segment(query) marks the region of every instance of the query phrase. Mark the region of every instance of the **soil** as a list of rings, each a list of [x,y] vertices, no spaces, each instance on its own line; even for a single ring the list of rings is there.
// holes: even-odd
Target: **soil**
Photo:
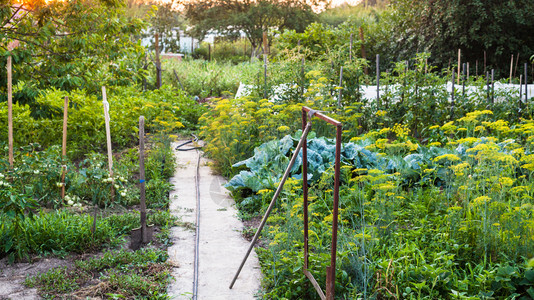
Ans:
[[[22,262],[11,264],[9,264],[7,258],[0,260],[0,299],[23,299],[27,300],[36,299],[41,299],[36,288],[29,288],[23,285],[25,279],[29,276],[34,276],[38,274],[46,272],[50,269],[63,266],[68,267],[73,265],[73,261],[80,256],[73,256],[66,259],[54,258],[33,258],[31,262]]]

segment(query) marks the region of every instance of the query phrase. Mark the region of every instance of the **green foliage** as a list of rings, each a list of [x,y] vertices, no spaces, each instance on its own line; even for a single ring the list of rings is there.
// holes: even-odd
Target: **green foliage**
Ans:
[[[495,96],[503,102],[489,104],[482,79],[470,78],[468,82],[478,87],[470,97],[463,96],[460,89],[456,90],[454,111],[443,85],[444,79],[425,70],[432,70],[426,63],[427,53],[416,56],[414,71],[401,61],[381,79],[391,86],[378,103],[373,99],[362,99],[360,103],[351,102],[359,95],[345,95],[340,109],[336,105],[332,75],[316,69],[306,74],[306,91],[300,98],[283,98],[270,101],[253,96],[241,99],[221,99],[201,118],[203,135],[209,144],[204,148],[216,161],[223,174],[235,176],[229,183],[241,211],[247,215],[261,213],[266,207],[286,166],[299,134],[287,135],[300,129],[301,105],[317,108],[344,123],[342,156],[338,250],[339,261],[336,291],[348,298],[387,297],[429,299],[456,297],[470,298],[529,297],[529,283],[524,279],[531,275],[523,265],[524,259],[532,257],[532,198],[530,178],[534,164],[532,160],[532,120],[518,118],[515,95],[504,93]],[[307,299],[316,296],[301,272],[302,234],[302,185],[298,161],[262,234],[265,250],[259,250],[263,273],[264,296],[268,298]],[[315,138],[311,135],[308,147],[316,153],[309,157],[310,173],[309,239],[315,278],[322,278],[328,258],[332,217],[333,165],[333,142],[327,138]],[[318,136],[331,137],[333,131],[317,120],[313,125]],[[520,113],[530,117],[530,107]],[[288,72],[272,79],[281,80]],[[281,66],[289,62],[274,62]]]
[[[200,44],[200,46],[194,50],[193,56],[195,59],[214,60],[228,62],[235,64],[237,64],[251,60],[250,59],[252,49],[250,45],[245,39],[229,40],[222,39],[218,39],[212,44],[210,44],[205,42]]]
[[[235,94],[238,89],[240,82],[250,82],[252,78],[256,75],[260,67],[260,64],[244,64],[234,65],[228,62],[218,62],[214,61],[210,62],[201,60],[187,60],[183,62],[174,62],[170,60],[163,60],[163,82],[170,82],[176,88],[180,89],[181,87],[174,74],[174,70],[177,73],[179,80],[187,93],[192,96],[197,96],[201,99],[209,97],[222,97],[231,94]],[[200,116],[204,111],[197,106],[191,105],[190,109],[197,112]]]
[[[165,3],[158,3],[152,4],[152,7],[156,9],[156,12],[151,16],[150,21],[151,25],[147,33],[142,34],[145,37],[150,37],[151,43],[150,49],[155,50],[155,34],[158,33],[160,42],[159,49],[161,52],[172,53],[176,53],[180,52],[180,35],[176,30],[185,28],[183,18],[178,11],[173,8],[176,4],[173,0]]]
[[[434,54],[433,58],[438,66],[446,66],[450,58],[456,54],[458,49],[462,49],[463,61],[480,61],[484,60],[483,51],[487,51],[488,65],[505,71],[509,65],[511,53],[518,54],[522,57],[529,57],[534,50],[534,41],[527,33],[534,28],[533,18],[534,4],[530,1],[486,1],[482,0],[472,1],[412,1],[396,0],[391,2],[399,16],[399,25],[394,34],[399,43],[394,46],[397,50],[404,49],[411,53],[423,49]]]
[[[100,258],[92,258],[85,260],[76,260],[73,268],[54,268],[45,273],[26,279],[25,284],[30,287],[37,287],[47,297],[70,297],[74,291],[78,290],[81,286],[92,285],[91,281],[96,279],[100,284],[91,295],[101,297],[136,298],[166,299],[166,287],[169,282],[170,277],[169,273],[170,265],[166,264],[167,255],[164,250],[145,249],[133,252],[125,250],[108,251]]]
[[[136,84],[143,76],[143,72],[137,71],[142,68],[141,61],[145,50],[130,37],[139,33],[146,26],[142,19],[125,17],[121,2],[105,1],[83,1],[71,2],[53,1],[46,3],[42,1],[33,3],[28,7],[23,7],[11,1],[2,7],[2,23],[12,25],[2,27],[0,38],[5,46],[16,39],[20,44],[11,51],[4,48],[0,55],[4,66],[8,55],[13,57],[13,83],[23,87],[14,93],[15,102],[29,105],[33,115],[44,117],[50,109],[33,101],[43,88],[55,88],[69,91],[79,89],[85,89],[92,92],[99,91],[102,85],[115,86]],[[3,72],[0,80],[5,91],[7,77]],[[15,12],[18,12],[18,20],[9,20]],[[6,93],[1,97],[6,101]]]
[[[140,92],[134,87],[108,87],[108,101],[110,105],[110,127],[114,151],[119,151],[131,145],[137,141],[138,120],[140,115],[145,115],[147,133],[163,130],[170,132],[181,128],[194,129],[204,109],[192,100],[185,96],[183,92],[175,90],[168,86],[163,86],[160,90]],[[103,107],[100,100],[95,96],[79,90],[67,92],[52,89],[45,92],[36,99],[36,103],[51,107],[56,111],[63,111],[64,96],[69,96],[69,111],[67,144],[69,157],[78,159],[91,152],[106,152],[106,146]],[[40,144],[44,148],[61,143],[62,129],[62,114],[45,119],[36,119],[31,116],[31,110],[26,106],[14,105],[14,118],[15,146],[25,146],[29,141]],[[0,141],[7,141],[7,130],[1,130],[0,135]],[[7,123],[7,113],[0,116],[0,121]],[[0,111],[6,111],[7,103],[0,103]]]
[[[266,1],[246,2],[233,0],[224,2],[210,1],[198,1],[185,4],[185,14],[189,21],[193,27],[191,31],[194,37],[203,37],[210,30],[216,30],[228,35],[237,34],[241,31],[245,33],[251,44],[253,49],[261,46],[263,33],[273,29],[279,30],[288,29],[293,29],[299,32],[303,31],[307,25],[313,21],[316,16],[312,9],[312,5],[320,5],[325,3],[325,1],[317,0],[307,2],[303,1],[294,1],[290,2],[282,1]]]

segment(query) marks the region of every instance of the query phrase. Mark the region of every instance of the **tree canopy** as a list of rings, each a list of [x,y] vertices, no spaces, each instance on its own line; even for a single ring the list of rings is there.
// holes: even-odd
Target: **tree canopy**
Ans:
[[[112,0],[98,0],[54,1],[47,3],[40,1],[20,5],[11,0],[0,5],[0,19],[3,25],[0,29],[0,55],[4,66],[7,56],[13,56],[14,101],[38,106],[32,101],[39,89],[52,87],[65,90],[84,89],[96,91],[102,85],[126,85],[138,80],[141,59],[144,55],[144,48],[132,37],[139,34],[146,24],[143,20],[124,16],[124,3]],[[5,91],[6,73],[1,71],[0,78],[1,85],[0,90]],[[7,46],[14,41],[18,41],[18,47],[11,50]],[[35,107],[34,112],[41,113],[39,107]],[[1,97],[5,100],[5,93]]]
[[[427,51],[433,53],[432,57],[438,65],[445,66],[458,49],[462,49],[464,60],[473,61],[482,61],[486,50],[488,63],[494,67],[504,68],[510,61],[510,54],[518,54],[526,59],[534,52],[534,37],[531,33],[534,29],[534,1],[528,0],[434,0],[392,0],[393,5],[400,17],[397,29],[394,34],[397,36],[399,53],[402,47],[407,53]]]
[[[185,4],[185,14],[193,27],[191,31],[193,36],[201,38],[206,35],[207,31],[213,30],[226,35],[235,35],[244,32],[254,48],[261,46],[263,32],[274,30],[292,29],[302,33],[308,25],[317,19],[317,15],[313,9],[314,7],[327,4],[327,0],[314,0],[310,1],[298,0],[207,0],[201,0]]]

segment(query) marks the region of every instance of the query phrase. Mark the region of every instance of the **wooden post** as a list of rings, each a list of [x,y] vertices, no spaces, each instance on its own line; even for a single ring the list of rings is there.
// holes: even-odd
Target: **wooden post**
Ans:
[[[113,201],[114,197],[114,193],[113,164],[112,149],[110,129],[109,105],[109,104],[107,100],[106,90],[105,86],[102,86],[103,103],[105,120],[106,137],[107,143],[108,165],[109,175],[112,180],[111,185],[110,191],[112,199]]]
[[[367,59],[366,55],[365,46],[364,32],[362,27],[359,28],[359,32],[361,43],[361,50],[362,58],[366,60]],[[368,74],[368,69],[366,65],[364,68],[364,71],[367,76]]]
[[[523,105],[522,102],[522,85],[523,75],[520,75],[519,84],[519,101],[518,105],[519,107],[518,114],[520,119],[521,117],[522,113],[522,109]]]
[[[509,80],[509,84],[512,84],[512,80],[513,68],[514,56],[512,53],[511,58],[510,69]]]
[[[343,66],[341,66],[340,69],[339,87],[338,103],[337,104],[339,108],[341,106],[342,92],[342,88],[343,72]]]
[[[13,113],[12,102],[12,57],[8,55],[7,59],[7,63],[6,67],[7,71],[7,79],[8,113],[8,136],[9,158],[9,165],[12,170],[14,165],[13,144],[14,144],[13,139],[13,116],[12,111]]]
[[[264,97],[262,98],[267,99],[267,54],[264,54]]]
[[[155,60],[157,76],[156,81],[156,87],[157,89],[161,88],[162,83],[161,76],[162,75],[161,72],[162,72],[161,67],[160,57],[159,48],[159,36],[157,32],[155,35]]]
[[[211,44],[208,44],[208,60],[211,61]]]
[[[457,75],[458,73],[457,83],[459,86],[460,82],[460,78],[461,70],[460,72],[461,62],[461,49],[458,49],[458,70]]]
[[[451,108],[450,117],[451,121],[453,119],[455,103],[455,71],[453,67],[452,73],[452,77],[451,84],[452,82],[451,100]]]
[[[486,72],[486,78],[487,94],[487,101],[489,104],[490,100],[490,85],[489,76],[489,72]]]
[[[264,31],[263,34],[263,41],[264,51],[264,55],[268,55],[269,54],[268,47],[268,43],[267,32]]]
[[[491,72],[491,102],[493,105],[495,96],[494,89],[494,69],[492,69]]]
[[[514,75],[513,75],[515,78],[517,71],[519,59],[519,55],[521,54],[517,53],[516,60],[516,62],[514,70]]]
[[[148,241],[146,221],[146,211],[145,188],[145,177],[144,154],[144,122],[145,124],[144,116],[139,116],[139,159],[140,181],[139,179],[140,187],[140,211],[141,231],[142,243],[147,243]]]
[[[63,127],[62,149],[62,158],[63,162],[62,169],[61,181],[62,185],[61,194],[61,198],[64,199],[65,197],[65,178],[67,170],[66,165],[66,157],[67,131],[68,109],[68,96],[65,96],[64,101],[64,106]]]
[[[378,53],[376,56],[376,75],[377,93],[377,109],[380,109],[381,105],[380,104],[380,94],[379,90],[380,86],[380,57]]]
[[[465,90],[466,74],[466,63],[463,63],[462,68],[462,97],[466,98],[465,97]]]
[[[528,104],[528,63],[525,63],[524,66],[524,73],[525,97],[525,103]]]

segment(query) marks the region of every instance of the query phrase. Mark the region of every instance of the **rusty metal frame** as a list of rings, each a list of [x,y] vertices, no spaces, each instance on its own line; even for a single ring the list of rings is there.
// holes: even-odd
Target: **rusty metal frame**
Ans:
[[[342,128],[342,123],[321,113],[304,106],[302,109],[302,129],[306,129],[308,122],[308,117],[310,118],[309,123],[314,116],[332,125],[336,126],[336,137],[335,170],[333,204],[333,209],[331,253],[331,260],[330,265],[327,269],[326,280],[326,295],[317,281],[308,270],[309,263],[308,226],[309,221],[308,214],[308,197],[307,174],[307,136],[304,136],[304,141],[302,145],[302,171],[303,193],[304,242],[304,265],[303,270],[305,275],[310,281],[318,293],[322,300],[333,300],[335,292],[336,255],[337,249],[338,210],[339,206],[340,167]]]

